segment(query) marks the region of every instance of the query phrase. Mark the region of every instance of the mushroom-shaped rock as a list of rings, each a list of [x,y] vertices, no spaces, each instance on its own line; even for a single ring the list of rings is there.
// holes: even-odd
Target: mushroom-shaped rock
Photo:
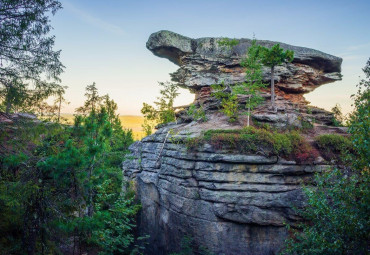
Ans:
[[[239,39],[239,44],[232,48],[231,50],[221,46],[217,43],[224,38],[215,38],[211,37],[194,39],[169,31],[159,31],[151,35],[146,45],[148,49],[158,56],[166,58],[181,67],[171,75],[173,80],[181,85],[194,91],[198,91],[203,87],[221,83],[232,84],[243,82],[245,74],[241,62],[252,43],[252,39]],[[287,93],[306,93],[313,90],[320,85],[338,80],[341,80],[341,67],[342,59],[338,57],[316,50],[272,41],[262,40],[257,40],[257,44],[266,47],[271,47],[275,44],[279,43],[282,48],[294,51],[294,59],[292,63],[286,63],[276,68],[275,79],[277,83],[277,87]],[[267,83],[270,77],[269,68],[264,68],[264,79]]]

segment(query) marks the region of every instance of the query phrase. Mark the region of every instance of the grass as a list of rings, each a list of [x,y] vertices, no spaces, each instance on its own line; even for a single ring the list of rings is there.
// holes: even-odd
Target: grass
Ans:
[[[287,159],[292,159],[299,163],[307,164],[308,163],[313,163],[318,156],[317,150],[310,145],[297,131],[293,131],[282,133],[275,131],[271,131],[249,127],[238,130],[209,130],[199,137],[187,139],[185,143],[188,149],[195,151],[201,146],[206,143],[212,145],[216,150],[237,151],[243,153],[261,154],[267,156],[277,155]]]
[[[126,115],[121,115],[120,118],[123,128],[125,128],[132,129],[134,138],[134,140],[141,140],[145,135],[141,125],[144,123],[144,119],[142,116]],[[62,117],[66,119],[67,124],[72,124],[74,118],[73,114],[62,114]]]

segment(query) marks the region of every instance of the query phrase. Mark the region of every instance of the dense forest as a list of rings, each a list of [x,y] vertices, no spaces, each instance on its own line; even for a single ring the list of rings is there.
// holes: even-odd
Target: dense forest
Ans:
[[[68,88],[61,85],[60,76],[65,68],[60,60],[60,51],[54,49],[55,37],[50,35],[51,28],[50,17],[62,8],[58,0],[0,0],[0,228],[0,254],[145,254],[146,236],[137,235],[136,220],[141,207],[131,183],[124,181],[121,165],[127,157],[129,147],[134,141],[132,131],[124,128],[117,113],[117,104],[107,95],[100,95],[95,83],[86,86],[85,103],[76,110],[73,124],[64,124],[61,114],[62,105],[66,103],[65,92]],[[286,226],[291,234],[281,254],[369,254],[370,204],[370,149],[369,129],[370,91],[370,58],[363,69],[365,76],[358,85],[358,93],[352,96],[354,109],[345,119],[335,107],[336,124],[348,127],[348,136],[342,137],[327,135],[318,143],[321,149],[337,159],[338,166],[315,175],[314,186],[303,186],[307,202],[307,207],[297,209],[297,213],[305,220],[298,227]],[[242,136],[268,140],[274,147],[279,141],[280,151],[286,150],[287,140],[277,141],[293,135],[287,132],[283,135],[274,130],[264,127],[250,127],[251,111],[263,101],[259,91],[267,86],[262,81],[262,66],[271,67],[271,110],[276,112],[274,97],[273,77],[274,67],[293,60],[293,51],[284,51],[277,45],[270,49],[257,47],[255,40],[244,63],[247,74],[245,83],[233,89],[233,93],[228,92],[229,87],[223,84],[213,86],[212,96],[221,101],[220,112],[227,116],[231,122],[236,121],[238,112],[237,95],[246,94],[250,97],[245,105],[248,124]],[[154,106],[144,103],[142,111],[145,118],[143,129],[148,136],[155,128],[167,123],[176,122],[177,110],[174,106],[174,100],[178,94],[178,86],[174,83],[160,83],[160,95]],[[185,113],[194,121],[205,122],[207,118],[203,108],[191,104]],[[193,254],[191,237],[186,236],[183,243],[176,244],[182,249],[181,254]],[[233,47],[235,41],[223,41],[224,47]],[[205,249],[203,254],[211,254]]]

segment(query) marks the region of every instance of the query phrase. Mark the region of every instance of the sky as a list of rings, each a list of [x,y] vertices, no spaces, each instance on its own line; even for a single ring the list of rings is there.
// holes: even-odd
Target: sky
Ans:
[[[160,93],[158,83],[170,80],[169,74],[179,68],[166,59],[154,56],[145,46],[150,34],[162,30],[169,30],[192,38],[209,37],[250,38],[254,35],[257,39],[277,41],[315,49],[343,58],[342,69],[343,80],[321,86],[304,97],[313,105],[330,110],[336,103],[340,104],[345,114],[351,110],[351,102],[350,95],[356,93],[356,85],[363,74],[362,69],[370,55],[370,35],[369,31],[370,17],[370,0],[345,1],[313,0],[308,1],[286,0],[254,0],[175,0],[134,0],[61,0],[63,8],[51,18],[51,23],[54,28],[52,32],[56,37],[55,49],[62,49],[61,61],[67,67],[61,77],[63,85],[68,86],[66,97],[70,104],[63,108],[63,112],[71,113],[84,102],[85,87],[95,82],[101,95],[108,94],[117,102],[119,113],[123,115],[139,115],[143,102],[152,103]],[[176,105],[190,104],[195,97],[186,90],[182,88]]]

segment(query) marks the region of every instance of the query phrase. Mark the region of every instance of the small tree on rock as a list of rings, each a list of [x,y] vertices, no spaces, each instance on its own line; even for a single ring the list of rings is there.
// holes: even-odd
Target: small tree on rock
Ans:
[[[290,50],[283,51],[285,50],[279,46],[281,45],[279,44],[275,44],[271,49],[264,47],[262,47],[262,63],[267,66],[271,68],[271,106],[274,112],[278,111],[277,110],[275,103],[275,92],[274,79],[274,75],[275,67],[282,64],[282,63],[286,61],[290,62],[293,61],[294,57],[294,52]]]
[[[151,135],[153,127],[157,124],[163,124],[171,122],[176,120],[174,105],[175,98],[179,95],[178,90],[178,86],[176,83],[166,82],[159,82],[159,84],[162,88],[160,91],[160,95],[155,102],[154,101],[155,106],[145,103],[144,102],[142,107],[141,112],[144,116],[144,124],[142,125],[145,135]]]
[[[261,47],[257,45],[256,39],[253,39],[251,47],[248,50],[247,56],[242,61],[241,65],[246,68],[245,82],[241,84],[234,87],[232,92],[235,94],[245,94],[248,96],[248,100],[246,101],[247,117],[247,126],[251,125],[250,124],[250,117],[251,113],[255,107],[259,105],[263,100],[260,94],[260,89],[266,86],[262,81],[262,75],[261,52]]]
[[[213,85],[212,88],[217,91],[212,94],[223,101],[221,103],[222,110],[228,117],[229,115],[231,121],[236,120],[238,107],[237,102],[237,94],[247,95],[246,107],[247,111],[247,126],[251,125],[250,124],[250,116],[253,109],[261,103],[263,99],[260,94],[260,89],[266,86],[263,84],[261,57],[262,50],[261,46],[257,45],[257,40],[254,38],[252,41],[252,45],[248,49],[246,57],[242,60],[241,65],[246,68],[245,75],[245,80],[243,83],[233,86],[232,91],[230,96],[222,92],[221,87]],[[222,40],[217,43],[222,47],[226,47],[229,51],[240,42],[235,39],[231,40],[227,38],[223,38]],[[232,103],[234,99],[236,102]]]

